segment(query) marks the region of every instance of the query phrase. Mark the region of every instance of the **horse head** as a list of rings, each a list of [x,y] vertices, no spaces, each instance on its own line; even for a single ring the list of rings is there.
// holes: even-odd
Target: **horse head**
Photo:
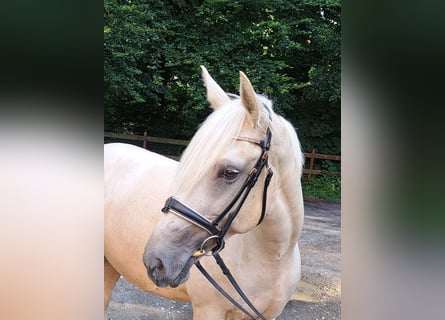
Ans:
[[[285,135],[286,125],[273,112],[271,103],[267,98],[256,94],[249,80],[244,73],[240,72],[240,96],[227,95],[202,66],[202,73],[207,92],[207,98],[214,110],[197,131],[182,156],[171,190],[172,197],[167,200],[163,216],[159,221],[144,250],[143,260],[150,278],[159,287],[177,287],[188,279],[190,269],[196,261],[211,250],[221,250],[226,240],[232,235],[246,233],[255,228],[269,212],[265,205],[267,194],[267,185],[272,173],[272,168],[280,164],[294,152],[300,157],[297,151],[293,151],[280,141]],[[301,159],[294,170],[301,169]]]

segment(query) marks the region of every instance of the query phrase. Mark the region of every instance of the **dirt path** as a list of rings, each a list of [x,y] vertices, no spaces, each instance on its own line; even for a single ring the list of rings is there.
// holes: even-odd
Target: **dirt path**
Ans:
[[[320,201],[305,201],[305,222],[300,242],[302,265],[302,278],[296,291],[292,298],[286,306],[283,312],[277,319],[282,320],[335,320],[340,319],[341,303],[341,265],[340,254],[341,250],[340,235],[341,223],[340,204]],[[109,309],[108,316],[114,320],[125,320],[129,319],[140,320],[192,320],[192,310],[189,303],[181,303],[164,299],[150,294],[136,288],[121,278],[115,287]]]

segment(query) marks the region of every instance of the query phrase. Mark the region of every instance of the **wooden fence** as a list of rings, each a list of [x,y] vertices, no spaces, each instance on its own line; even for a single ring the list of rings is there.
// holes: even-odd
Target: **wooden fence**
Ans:
[[[150,142],[183,146],[187,146],[189,142],[188,140],[183,140],[164,138],[154,137],[148,136],[145,130],[143,136],[130,134],[123,134],[107,132],[104,133],[104,137],[115,139],[126,140],[141,141],[143,148],[147,149],[147,143]],[[341,161],[341,156],[320,154],[317,154],[315,148],[309,153],[304,153],[305,159],[309,159],[309,168],[304,168],[302,173],[307,175],[307,179],[310,180],[313,175],[323,175],[340,176],[340,172],[335,172],[318,170],[314,169],[315,159],[337,161]],[[169,156],[177,161],[180,156]]]
[[[309,168],[307,169],[303,169],[303,174],[308,174],[307,179],[310,180],[313,174],[314,175],[325,175],[340,176],[340,172],[336,172],[317,170],[313,169],[314,167],[314,163],[315,159],[328,160],[337,161],[341,161],[341,156],[319,154],[317,154],[315,148],[314,150],[313,148],[311,153],[304,153],[305,159],[310,159],[309,164]]]

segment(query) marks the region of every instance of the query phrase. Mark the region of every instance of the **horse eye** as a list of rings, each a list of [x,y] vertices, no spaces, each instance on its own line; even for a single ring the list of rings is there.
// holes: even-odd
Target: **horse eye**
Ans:
[[[239,170],[232,168],[227,168],[224,170],[223,177],[227,180],[233,180],[237,178],[240,172]]]

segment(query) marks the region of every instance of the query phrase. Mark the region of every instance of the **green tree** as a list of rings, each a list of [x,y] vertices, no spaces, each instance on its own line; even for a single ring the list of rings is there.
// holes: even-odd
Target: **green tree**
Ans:
[[[205,65],[217,81],[227,92],[238,93],[238,69],[247,73],[257,91],[266,94],[273,100],[275,110],[291,121],[297,129],[305,151],[315,148],[320,152],[340,154],[340,21],[341,5],[339,1],[328,0],[280,1],[195,1],[191,0],[175,1],[105,0],[104,50],[105,128],[111,131],[140,133],[148,128],[151,135],[189,139],[209,112],[200,73],[199,65]]]

